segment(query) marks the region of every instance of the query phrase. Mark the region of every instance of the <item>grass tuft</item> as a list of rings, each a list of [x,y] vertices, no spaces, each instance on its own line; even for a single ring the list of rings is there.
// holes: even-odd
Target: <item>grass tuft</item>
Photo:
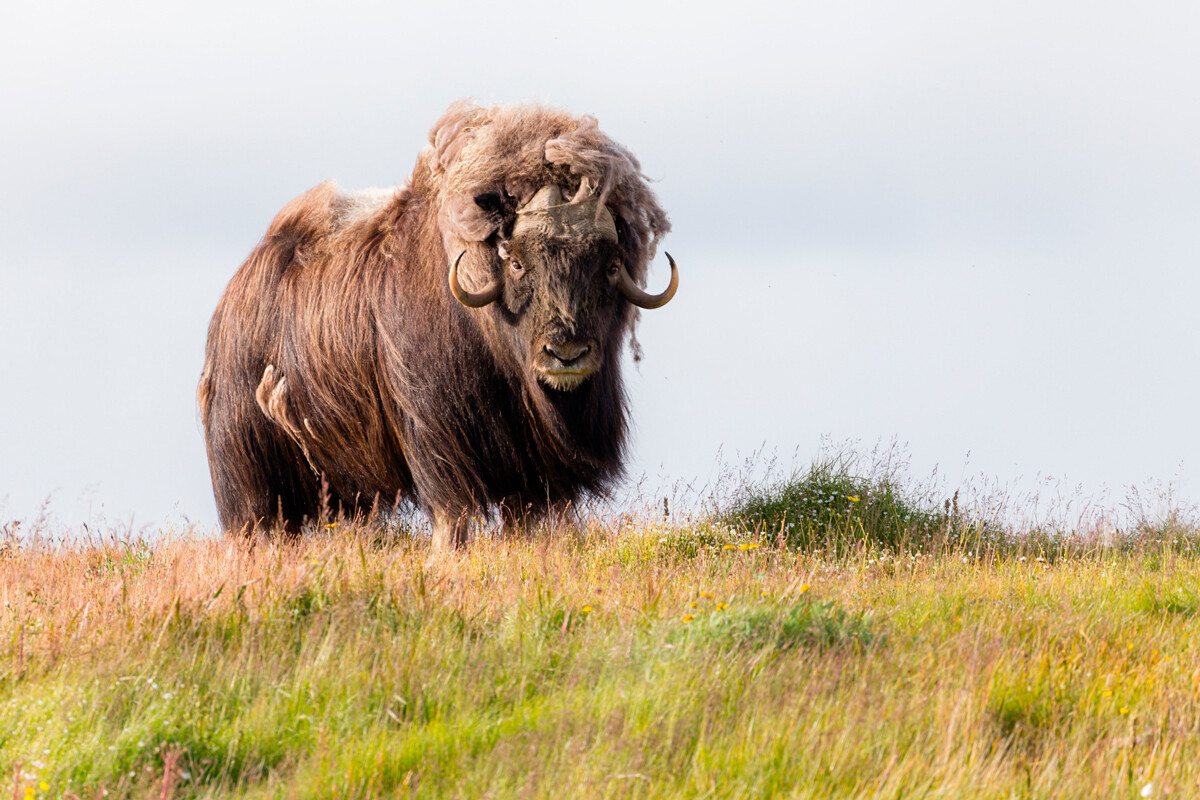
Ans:
[[[872,642],[874,634],[864,614],[851,612],[833,602],[799,602],[783,608],[755,607],[730,613],[710,615],[704,624],[691,628],[692,639],[718,649],[758,651],[765,649],[784,652],[794,647],[811,648],[819,650],[842,647],[858,650]]]
[[[807,469],[783,480],[751,487],[723,512],[723,521],[739,529],[752,531],[793,548],[841,553],[864,547],[898,550],[908,547],[916,549],[945,533],[958,508],[941,510],[927,500],[921,499],[887,468],[859,475],[855,470],[862,460],[853,455],[840,454],[819,459]]]

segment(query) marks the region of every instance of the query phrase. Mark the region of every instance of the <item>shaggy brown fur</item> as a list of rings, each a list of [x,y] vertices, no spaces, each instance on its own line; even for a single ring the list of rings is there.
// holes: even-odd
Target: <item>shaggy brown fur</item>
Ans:
[[[536,107],[481,107],[459,102],[436,123],[407,185],[388,192],[344,194],[328,181],[287,204],[229,284],[211,322],[198,395],[221,525],[240,531],[278,522],[293,533],[326,508],[354,512],[411,498],[431,516],[439,545],[461,544],[468,515],[494,506],[537,514],[610,489],[620,475],[627,433],[627,409],[620,371],[619,352],[635,326],[637,312],[603,277],[619,261],[639,286],[668,223],[631,154],[600,132],[595,120]],[[596,215],[611,212],[618,240],[596,236],[567,240],[510,240],[519,210],[545,186],[558,186],[571,203],[596,203]],[[446,283],[451,262],[465,251],[458,273],[469,288],[504,279],[502,300],[484,308],[467,308],[454,299]],[[591,372],[577,385],[558,385],[537,362],[583,351]]]

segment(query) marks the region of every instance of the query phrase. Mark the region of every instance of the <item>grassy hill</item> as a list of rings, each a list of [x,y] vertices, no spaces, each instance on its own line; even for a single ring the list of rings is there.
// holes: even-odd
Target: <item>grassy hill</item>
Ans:
[[[0,552],[0,773],[15,797],[646,797],[1200,797],[1200,528],[1176,515],[1099,537],[1077,530],[1013,532],[945,504],[915,501],[890,479],[863,478],[827,466],[744,494],[686,523],[614,518],[543,530],[524,540],[479,539],[461,553],[440,558],[406,532],[342,520],[294,543],[245,541],[177,532],[152,541],[41,542],[10,535]]]

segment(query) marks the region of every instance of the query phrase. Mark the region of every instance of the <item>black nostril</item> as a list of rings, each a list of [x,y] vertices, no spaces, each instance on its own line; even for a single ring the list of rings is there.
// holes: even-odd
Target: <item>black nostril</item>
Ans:
[[[565,366],[569,366],[577,362],[590,352],[590,346],[578,346],[567,344],[554,347],[546,344],[543,348],[544,352],[551,356]]]

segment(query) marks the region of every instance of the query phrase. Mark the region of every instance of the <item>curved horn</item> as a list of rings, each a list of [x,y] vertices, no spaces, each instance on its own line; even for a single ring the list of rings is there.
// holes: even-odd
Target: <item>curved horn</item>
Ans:
[[[668,287],[663,293],[656,295],[649,294],[636,285],[622,263],[619,273],[619,290],[632,304],[644,309],[655,309],[664,305],[672,299],[678,287],[678,273],[676,264],[670,254],[665,253],[671,268],[671,275]]]
[[[467,251],[463,250],[450,268],[448,280],[450,289],[455,298],[466,307],[473,308],[480,308],[492,303],[500,297],[503,287],[503,279],[497,279],[479,292],[469,292],[460,285],[458,278],[458,266]]]

